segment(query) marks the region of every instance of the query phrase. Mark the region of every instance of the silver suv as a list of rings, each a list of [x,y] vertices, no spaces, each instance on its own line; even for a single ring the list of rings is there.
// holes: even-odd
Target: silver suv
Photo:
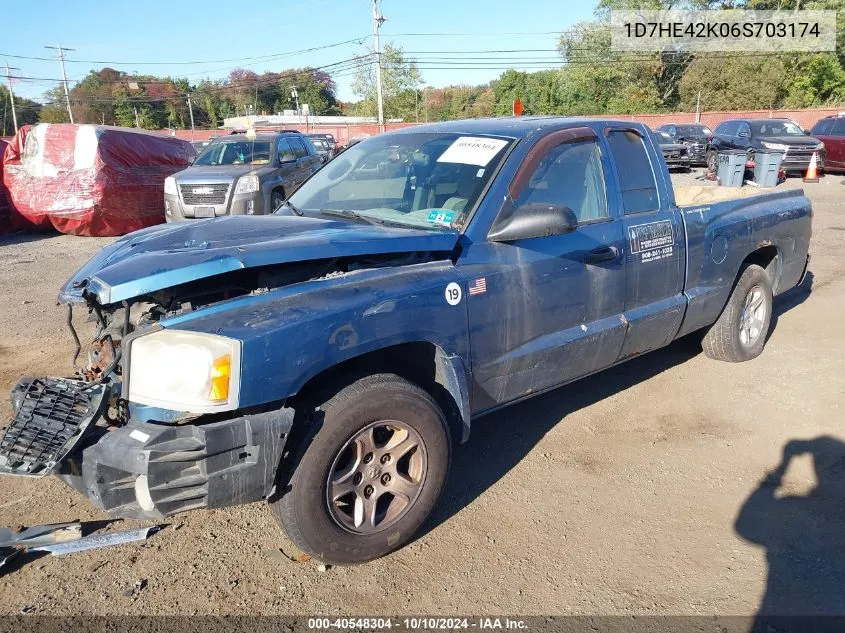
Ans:
[[[253,137],[241,133],[217,138],[205,148],[190,167],[167,178],[164,185],[165,214],[167,222],[197,218],[208,218],[229,215],[258,215],[271,213],[313,173],[321,167],[324,161],[308,138],[295,130],[270,134],[258,134]]]

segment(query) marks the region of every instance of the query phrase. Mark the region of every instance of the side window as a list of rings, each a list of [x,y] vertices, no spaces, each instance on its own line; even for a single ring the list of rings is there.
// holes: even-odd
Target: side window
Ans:
[[[288,141],[290,144],[293,151],[297,158],[302,158],[308,155],[308,152],[305,146],[299,138],[295,137],[289,137]]]
[[[676,136],[676,127],[671,125],[664,130],[671,136],[674,137]]]
[[[280,138],[278,142],[278,156],[280,162],[290,162],[291,160],[295,160],[296,157],[289,143],[287,138]]]
[[[834,119],[822,119],[816,123],[816,124],[812,129],[812,134],[819,135],[827,135],[831,133],[831,128],[834,127]],[[845,132],[845,124],[843,124],[842,131]]]
[[[562,144],[550,150],[540,161],[525,187],[515,202],[517,213],[520,206],[535,203],[547,203],[567,207],[573,211],[580,224],[603,220],[609,217],[604,180],[599,148],[594,140]]]
[[[845,136],[845,117],[841,117],[836,119],[832,126],[831,135],[839,137]]]
[[[641,137],[632,131],[620,130],[613,130],[608,134],[607,139],[617,169],[625,214],[631,214],[655,210],[659,209],[659,202],[656,184],[649,157]]]

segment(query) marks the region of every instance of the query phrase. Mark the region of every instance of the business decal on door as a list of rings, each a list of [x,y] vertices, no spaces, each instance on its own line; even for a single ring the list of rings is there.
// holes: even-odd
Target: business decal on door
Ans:
[[[674,243],[674,234],[671,220],[655,222],[632,226],[628,229],[632,255],[639,253],[642,263],[652,262],[671,257],[673,253]]]

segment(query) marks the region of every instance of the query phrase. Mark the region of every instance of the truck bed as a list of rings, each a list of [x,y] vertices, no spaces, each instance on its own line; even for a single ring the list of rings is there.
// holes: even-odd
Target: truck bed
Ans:
[[[760,188],[751,186],[739,187],[728,187],[700,185],[674,185],[675,200],[678,207],[686,207],[746,198],[778,192],[776,189]]]

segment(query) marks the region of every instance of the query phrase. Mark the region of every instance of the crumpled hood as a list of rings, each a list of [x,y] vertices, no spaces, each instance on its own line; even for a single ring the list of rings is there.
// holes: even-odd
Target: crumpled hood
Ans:
[[[233,216],[154,226],[128,235],[104,248],[67,281],[58,296],[62,303],[82,303],[84,289],[93,294],[103,306],[195,280],[245,268],[336,257],[427,251],[452,251],[460,235],[454,230],[431,230],[358,224],[319,218],[270,215],[257,217]]]

